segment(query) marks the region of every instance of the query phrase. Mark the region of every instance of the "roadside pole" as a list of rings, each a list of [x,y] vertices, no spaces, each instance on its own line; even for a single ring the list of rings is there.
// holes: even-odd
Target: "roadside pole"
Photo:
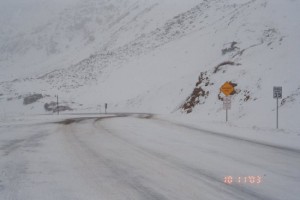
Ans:
[[[282,97],[282,86],[274,86],[273,89],[273,98],[276,98],[276,127],[278,130],[279,126],[279,112],[278,99],[281,99]]]
[[[228,122],[228,109],[226,109],[226,122]]]
[[[59,106],[58,95],[56,95],[57,99],[57,113],[59,116]]]
[[[227,110],[226,111],[226,122],[228,122],[228,110],[231,109],[231,96],[227,96],[223,97],[223,109]]]
[[[277,115],[276,120],[276,126],[277,130],[279,126],[279,121],[278,123],[279,119],[278,112],[279,114],[278,109],[278,96],[276,99],[277,104],[276,102],[276,106],[277,107],[276,111],[277,109],[276,113],[277,111],[276,117]]]

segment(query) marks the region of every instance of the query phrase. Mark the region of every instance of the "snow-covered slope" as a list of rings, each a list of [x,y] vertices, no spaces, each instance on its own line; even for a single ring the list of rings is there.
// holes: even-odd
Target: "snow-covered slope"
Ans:
[[[245,126],[274,128],[275,120],[275,101],[272,97],[272,86],[283,86],[283,99],[280,103],[280,127],[299,131],[298,116],[300,109],[300,82],[298,77],[300,60],[300,46],[299,33],[300,29],[299,14],[300,5],[299,1],[261,0],[191,0],[187,1],[177,0],[111,0],[106,1],[102,0],[52,1],[33,0],[24,2],[20,0],[9,2],[0,2],[1,12],[0,49],[1,85],[0,100],[3,113],[45,113],[44,104],[56,100],[55,95],[59,95],[61,104],[68,105],[76,111],[90,111],[99,112],[104,103],[108,103],[108,111],[122,112],[126,111],[164,113],[187,113],[182,107],[196,86],[205,92],[196,100],[196,104],[189,113],[200,119],[223,121],[225,117],[219,89],[224,82],[229,81],[237,84],[236,89],[237,93],[232,97],[232,108],[229,112],[230,121]],[[23,105],[23,98],[31,93],[41,94],[45,97],[32,104]]]

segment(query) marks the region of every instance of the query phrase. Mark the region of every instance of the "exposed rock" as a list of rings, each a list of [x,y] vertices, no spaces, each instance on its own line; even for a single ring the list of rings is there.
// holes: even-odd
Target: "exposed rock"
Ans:
[[[224,55],[228,53],[233,52],[240,49],[240,48],[236,46],[237,44],[238,43],[234,41],[230,43],[230,47],[229,47],[222,49],[222,55]]]
[[[198,77],[198,81],[195,86],[196,86],[193,91],[191,95],[187,98],[185,102],[181,107],[182,110],[187,113],[191,113],[196,105],[199,104],[203,103],[203,100],[201,99],[206,99],[209,95],[209,91],[205,91],[204,88],[210,85],[210,81],[207,75],[207,71],[205,72],[201,72],[200,76]]]
[[[52,101],[53,102],[47,103],[44,104],[44,109],[47,111],[54,111],[52,110],[56,109],[57,105],[57,103]]]
[[[57,103],[53,101],[49,103],[45,103],[44,105],[44,109],[47,111],[57,112],[57,111],[61,112],[62,111],[69,111],[74,110],[68,106],[64,105],[59,105],[57,108]]]
[[[23,104],[26,105],[31,104],[37,101],[42,98],[43,98],[43,95],[41,94],[34,94],[30,95],[24,98],[23,100]]]
[[[55,112],[60,111],[58,112],[67,111],[72,111],[73,109],[68,106],[58,106],[58,109],[56,106],[54,110],[53,108],[53,112]]]
[[[225,61],[221,63],[215,67],[213,73],[218,73],[216,72],[220,71],[221,66],[228,65],[240,65],[238,64],[233,63],[235,62],[229,61]]]

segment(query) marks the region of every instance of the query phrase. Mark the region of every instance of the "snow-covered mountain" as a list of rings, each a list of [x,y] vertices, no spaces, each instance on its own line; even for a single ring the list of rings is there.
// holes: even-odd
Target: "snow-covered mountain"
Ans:
[[[88,111],[95,112],[103,111],[104,103],[108,103],[108,112],[128,112],[175,113],[197,117],[202,120],[224,121],[225,113],[222,107],[222,95],[219,89],[224,82],[229,81],[236,84],[235,93],[232,97],[232,108],[229,112],[230,121],[242,126],[261,127],[272,128],[275,124],[276,103],[272,95],[273,86],[283,86],[283,97],[280,101],[280,127],[299,131],[300,91],[299,66],[300,40],[299,36],[300,26],[299,1],[291,0],[282,1],[278,0],[127,0],[80,0],[56,1],[33,0],[27,1],[17,0],[9,1],[1,0],[0,5],[0,100],[2,116],[13,113],[46,113],[44,106],[56,100],[55,94],[59,96],[60,104],[69,106],[76,112]],[[34,103],[24,103],[24,98],[31,94],[36,94],[38,101]]]

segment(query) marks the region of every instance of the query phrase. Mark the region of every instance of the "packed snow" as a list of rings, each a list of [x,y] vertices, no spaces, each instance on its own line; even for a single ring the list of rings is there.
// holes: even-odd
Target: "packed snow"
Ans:
[[[127,199],[173,199],[212,199],[254,199],[275,200],[284,199],[297,200],[300,194],[298,188],[300,181],[300,159],[299,136],[290,133],[270,132],[263,130],[250,130],[231,127],[229,133],[225,125],[218,125],[214,128],[206,129],[200,124],[191,124],[192,119],[178,122],[165,116],[161,116],[146,114],[121,114],[95,115],[34,116],[24,119],[20,118],[12,124],[2,123],[0,129],[0,149],[1,157],[0,164],[1,174],[0,185],[0,199],[20,199],[24,200],[43,199],[87,199],[91,200],[96,199],[122,200]],[[226,133],[214,131],[224,129]],[[226,177],[234,178],[228,182]]]

